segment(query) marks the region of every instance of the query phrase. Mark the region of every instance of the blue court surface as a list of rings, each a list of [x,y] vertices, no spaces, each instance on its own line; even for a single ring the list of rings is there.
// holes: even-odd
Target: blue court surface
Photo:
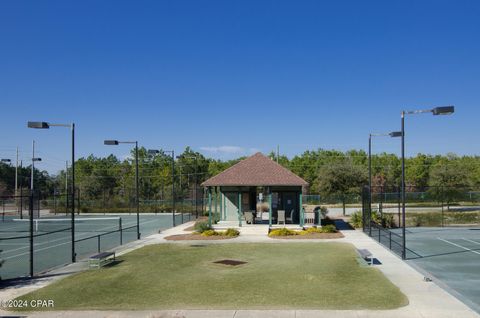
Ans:
[[[460,227],[456,228],[419,228],[406,228],[407,261],[437,283],[476,311],[480,313],[480,227],[464,228]]]
[[[119,214],[104,216],[76,216],[75,235],[75,245],[78,261],[100,251],[108,250],[137,239],[136,214],[127,215]],[[71,238],[70,221],[68,217],[54,216],[40,219],[34,223],[34,271],[36,275],[53,268],[67,264],[71,262]],[[10,217],[0,222],[0,258],[5,261],[0,269],[0,275],[3,280],[13,278],[28,276],[30,271],[30,256],[29,221]],[[142,238],[146,236],[172,227],[172,215],[165,214],[151,215],[144,215],[140,214],[140,232]],[[181,215],[176,215],[176,224],[180,224],[182,219]],[[183,218],[184,222],[192,218],[189,214],[184,214]]]

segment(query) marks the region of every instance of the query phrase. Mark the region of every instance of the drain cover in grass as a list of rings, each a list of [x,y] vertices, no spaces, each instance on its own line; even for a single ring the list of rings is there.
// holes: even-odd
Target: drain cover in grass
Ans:
[[[235,260],[225,259],[223,260],[221,260],[213,262],[213,263],[225,265],[236,266],[244,264],[248,263],[247,262]]]

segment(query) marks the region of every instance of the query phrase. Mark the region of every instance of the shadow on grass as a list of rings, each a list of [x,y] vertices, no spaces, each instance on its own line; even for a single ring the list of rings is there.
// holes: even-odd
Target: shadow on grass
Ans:
[[[115,266],[124,262],[124,260],[121,260],[117,259],[103,266],[103,268],[109,268]]]

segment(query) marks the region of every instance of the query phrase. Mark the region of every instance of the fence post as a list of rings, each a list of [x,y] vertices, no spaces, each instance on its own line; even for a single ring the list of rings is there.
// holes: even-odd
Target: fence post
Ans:
[[[398,204],[398,227],[400,228],[402,226],[401,223],[401,196],[400,187],[397,188],[398,192],[397,190],[398,196],[397,195]]]
[[[104,216],[106,213],[106,203],[105,190],[103,190],[103,206]]]
[[[120,237],[120,245],[124,244],[123,243],[123,235],[122,224],[122,220],[120,217],[119,221],[119,225]]]
[[[442,199],[441,200],[441,226],[444,227],[444,201],[443,203],[444,199],[443,200],[444,196],[444,190],[442,185],[441,195]]]
[[[23,219],[23,188],[20,188],[20,219]]]
[[[54,188],[53,198],[54,212],[55,216],[57,214],[56,207],[56,190]]]
[[[97,241],[98,239],[97,244],[97,248],[99,254],[100,252],[100,248],[101,250],[100,245],[101,238],[100,240],[100,235],[97,235]]]
[[[30,203],[29,209],[30,213],[29,217],[30,221],[29,223],[30,227],[30,254],[30,277],[33,277],[34,273],[34,264],[33,266],[34,261],[33,256],[34,258],[34,251],[33,230],[33,213],[34,211],[33,202],[34,204],[33,189],[30,193],[29,199]]]
[[[77,215],[80,215],[81,208],[80,201],[81,203],[80,198],[80,188],[78,188],[77,191]]]
[[[391,251],[392,247],[392,237],[391,239],[392,236],[390,230],[389,232],[389,247]]]

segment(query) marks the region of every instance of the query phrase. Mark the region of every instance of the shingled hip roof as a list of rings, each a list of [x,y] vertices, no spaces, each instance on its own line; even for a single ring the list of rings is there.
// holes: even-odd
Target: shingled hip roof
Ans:
[[[254,155],[243,160],[215,176],[207,180],[200,185],[204,186],[308,186],[307,182],[298,176],[261,153],[259,152]]]

